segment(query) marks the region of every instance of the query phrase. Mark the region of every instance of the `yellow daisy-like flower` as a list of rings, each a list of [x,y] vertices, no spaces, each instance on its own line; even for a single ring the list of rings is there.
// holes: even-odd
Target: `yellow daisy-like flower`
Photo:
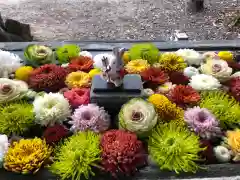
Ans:
[[[91,82],[91,78],[89,74],[81,71],[76,71],[78,72],[73,72],[67,75],[65,82],[69,89],[70,88],[78,88],[89,87]]]
[[[95,68],[95,69],[90,70],[90,72],[88,73],[91,78],[92,78],[96,75],[99,75],[103,72],[99,69]]]
[[[233,61],[234,59],[233,53],[229,51],[221,51],[218,53],[218,57],[223,60],[228,61]]]
[[[27,81],[30,74],[33,70],[34,69],[30,66],[23,66],[21,67],[20,67],[16,70],[15,75],[15,79],[26,81]]]
[[[125,65],[126,64],[132,59],[130,59],[130,55],[129,51],[125,51],[122,58]]]
[[[180,71],[185,70],[183,69],[187,67],[187,65],[182,57],[177,55],[176,53],[172,53],[166,52],[168,53],[165,53],[161,55],[159,60],[159,64],[158,64],[160,68],[164,70],[169,72],[170,71]]]
[[[169,122],[173,120],[177,122],[180,125],[184,125],[184,119],[183,121],[184,114],[184,110],[179,107],[175,104],[170,101],[166,96],[159,94],[152,94],[148,99],[148,101],[152,103],[155,107],[160,119],[160,121],[164,123]]]
[[[231,131],[227,131],[226,135],[227,139],[226,138],[227,143],[230,147],[233,152],[236,153],[240,153],[240,129],[236,129],[238,130]]]
[[[138,74],[142,72],[150,67],[150,64],[146,61],[148,60],[138,59],[137,60],[133,60],[129,62],[125,65],[125,69],[128,73],[133,74]]]
[[[47,145],[45,141],[39,138],[35,138],[33,139],[22,139],[18,142],[14,142],[10,147],[7,153],[6,154],[4,161],[4,168],[9,171],[25,174],[32,172],[35,173],[39,170],[45,161],[49,158],[51,153],[52,153],[52,148],[51,148]]]

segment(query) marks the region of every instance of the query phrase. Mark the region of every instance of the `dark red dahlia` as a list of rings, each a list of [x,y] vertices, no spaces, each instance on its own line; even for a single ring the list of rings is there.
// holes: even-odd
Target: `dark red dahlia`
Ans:
[[[127,174],[125,175],[130,175],[135,173],[137,169],[147,164],[147,155],[145,150],[144,150],[142,142],[138,140],[136,135],[133,133],[122,130],[111,130],[106,132],[102,135],[101,142],[102,156],[101,154],[102,160],[102,165],[105,171],[110,173],[115,177],[120,173]]]
[[[67,75],[67,71],[63,68],[54,64],[48,64],[41,66],[32,71],[29,77],[28,81],[29,87],[38,92],[41,91],[52,92],[56,92],[65,87],[65,83],[64,83],[66,75]]]
[[[80,56],[78,57],[72,58],[67,68],[69,72],[81,71],[88,72],[92,69],[94,61],[93,63],[93,61],[90,57],[84,56]]]
[[[161,84],[162,84],[168,81],[169,79],[169,78],[168,74],[167,74],[159,68],[153,67],[150,68],[144,71],[140,74],[144,82],[145,81],[150,82],[158,85]]]
[[[47,144],[53,144],[57,143],[62,139],[68,136],[69,135],[69,131],[68,130],[65,126],[57,124],[51,127],[47,127],[43,134],[43,138],[45,139]]]
[[[174,84],[180,85],[178,84],[187,85],[189,82],[189,78],[186,76],[181,72],[171,72],[169,73],[170,81]]]
[[[232,78],[229,83],[229,92],[236,100],[240,101],[240,77],[234,77],[236,78]]]

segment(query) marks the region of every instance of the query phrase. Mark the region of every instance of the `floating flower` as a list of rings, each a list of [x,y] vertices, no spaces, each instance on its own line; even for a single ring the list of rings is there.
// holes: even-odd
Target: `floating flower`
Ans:
[[[4,78],[8,78],[10,74],[14,73],[21,65],[22,67],[22,59],[18,56],[10,52],[6,51],[4,51],[0,50],[0,77]]]
[[[122,57],[124,64],[127,64],[131,59],[130,60],[130,55],[129,51],[125,51],[123,54],[123,57]]]
[[[145,88],[147,89],[144,89],[144,95],[148,97],[149,96],[153,95],[154,93],[155,92],[151,89],[149,88]]]
[[[102,54],[98,54],[93,58],[94,64],[94,68],[103,69],[105,68],[103,64],[102,60],[104,57],[107,58],[108,62],[113,62],[111,61],[115,60],[115,56],[112,54],[104,53]]]
[[[172,101],[176,103],[178,105],[182,106],[195,104],[200,101],[200,94],[190,86],[186,85],[177,85],[170,91],[169,96],[170,96]]]
[[[73,88],[73,89],[65,91],[64,93],[64,97],[69,100],[70,105],[74,108],[78,108],[77,107],[84,104],[88,104],[90,101],[90,89],[86,88]]]
[[[200,65],[200,63],[201,63],[203,59],[202,55],[198,52],[192,49],[180,49],[177,51],[176,52],[177,55],[182,57],[188,65]]]
[[[96,75],[101,75],[102,73],[103,72],[99,69],[95,69],[97,68],[90,70],[89,73],[88,73],[91,78],[92,78]]]
[[[30,66],[22,66],[18,68],[15,73],[15,79],[21,80],[23,81],[27,81],[31,72],[33,71],[33,68]]]
[[[66,44],[62,46],[57,48],[56,51],[56,53],[58,60],[61,64],[68,63],[70,59],[75,57],[79,56],[80,50],[79,46],[74,44]]]
[[[234,56],[232,52],[228,51],[221,51],[218,53],[218,57],[223,60],[228,61],[233,61],[234,60]]]
[[[7,153],[9,144],[8,141],[8,137],[6,135],[2,134],[0,136],[0,167],[2,167],[5,155]]]
[[[69,72],[82,71],[87,72],[91,71],[89,70],[92,69],[93,63],[94,63],[92,59],[86,56],[80,56],[78,57],[72,58],[69,64],[67,69],[68,69]]]
[[[139,59],[135,59],[137,60],[132,60],[128,63],[125,66],[125,70],[128,72],[126,73],[134,74],[138,74],[148,69],[150,66],[147,61],[148,60]]]
[[[230,78],[240,77],[240,71],[236,72],[230,76],[232,77]]]
[[[140,136],[148,135],[148,134],[153,128],[157,123],[158,117],[153,105],[150,103],[140,98],[133,98],[125,104],[122,107],[120,111],[118,116],[119,120],[119,127],[135,133]]]
[[[152,68],[147,69],[140,73],[141,77],[142,77],[143,81],[152,83],[157,84],[162,84],[168,81],[169,79],[168,75],[165,72],[158,68],[150,67]]]
[[[33,70],[29,77],[28,82],[28,83],[30,87],[31,88],[38,92],[41,91],[52,92],[56,92],[60,90],[61,88],[65,87],[65,85],[64,81],[66,77],[67,73],[65,69],[63,67],[55,65],[56,64],[47,64],[42,66],[41,66]]]
[[[69,132],[67,128],[62,125],[58,124],[55,125],[51,127],[47,127],[45,131],[43,133],[43,137],[46,141],[47,144],[53,144],[57,143],[61,140],[69,135]]]
[[[24,51],[24,55],[26,59],[31,65],[36,66],[47,64],[55,63],[55,57],[53,52],[51,48],[43,45],[31,44],[27,46]]]
[[[133,133],[121,130],[109,130],[102,135],[101,140],[101,144],[100,144],[102,152],[101,156],[102,160],[102,165],[105,171],[110,173],[115,177],[121,173],[125,174],[126,175],[130,175],[136,172],[136,170],[142,166],[147,164],[147,155],[143,147],[143,146],[142,142],[138,140],[136,135]]]
[[[180,126],[173,122],[161,125],[160,123],[153,131],[149,139],[148,143],[148,147],[150,155],[155,162],[159,165],[161,170],[165,170],[174,171],[177,173],[184,172],[196,172],[198,168],[196,161],[200,160],[200,157],[198,155],[204,148],[200,148],[199,137],[193,133],[192,133],[185,127]]]
[[[48,93],[50,94],[45,94],[41,96],[37,96],[33,102],[35,117],[35,122],[43,126],[47,126],[49,125],[51,126],[55,124],[56,123],[61,123],[67,119],[67,117],[69,117],[71,113],[70,106],[67,99],[65,99],[63,95],[59,93]]]
[[[100,107],[94,104],[88,104],[86,105],[82,105],[80,106],[76,109],[75,110],[72,116],[72,121],[71,121],[68,123],[72,125],[71,130],[73,130],[75,132],[82,131],[91,130],[98,133],[101,132],[105,131],[109,128],[110,124],[110,118],[109,114],[105,111],[103,107]]]
[[[30,104],[24,101],[20,101],[22,102],[16,102],[8,104],[5,104],[1,105],[0,110],[0,132],[5,134],[8,135],[16,134],[17,135],[21,135],[29,129],[34,123],[34,119],[33,106]]]
[[[14,142],[9,148],[8,152],[6,154],[4,163],[4,167],[6,170],[18,173],[26,174],[31,173],[35,173],[40,169],[44,162],[45,162],[49,159],[51,152],[52,154],[52,149],[47,145],[45,141],[44,141],[39,138],[35,138],[33,139],[22,139],[18,142]]]
[[[184,70],[184,74],[183,72],[184,76],[185,76],[189,78],[190,78],[195,75],[198,75],[199,74],[199,70],[197,68],[190,66],[188,68],[187,66]]]
[[[5,78],[0,78],[0,103],[5,103],[20,99],[27,95],[29,88],[28,90],[28,85],[23,81],[17,80],[13,80]]]
[[[222,146],[216,146],[214,149],[214,154],[216,158],[218,161],[218,162],[222,163],[226,163],[230,161],[231,159],[231,154],[230,152],[226,147]]]
[[[91,83],[91,79],[88,73],[82,72],[83,71],[79,71],[77,72],[73,72],[67,75],[65,82],[68,87],[71,88],[85,88],[89,87]]]
[[[205,108],[211,111],[216,117],[220,122],[221,126],[221,127],[225,128],[239,126],[240,120],[240,110],[239,112],[240,107],[239,103],[232,97],[230,96],[226,93],[222,91],[209,91],[201,93],[201,101],[200,106],[201,108]]]
[[[173,120],[180,124],[180,125],[184,124],[184,118],[183,120],[184,113],[183,109],[179,107],[175,106],[177,105],[173,103],[165,96],[160,94],[152,94],[148,99],[148,101],[152,103],[155,107],[159,117],[159,120],[162,122],[166,122],[173,121]]]
[[[240,102],[240,77],[236,77],[231,79],[229,85],[230,83],[229,91],[230,93],[236,100]]]
[[[216,52],[208,51],[210,52],[205,52],[203,55],[203,60],[204,58],[205,62],[209,60],[216,59],[218,59],[219,58],[217,53]]]
[[[228,66],[234,70],[232,71],[240,71],[240,63],[238,62],[231,61],[227,61]]]
[[[238,162],[240,161],[240,129],[234,129],[236,130],[228,131],[227,130],[225,141],[225,145],[231,150],[233,157],[234,155],[233,161]]]
[[[211,75],[201,74],[196,75],[192,76],[189,84],[191,87],[198,91],[209,90],[216,90],[220,88],[221,86],[220,82],[214,77]]]
[[[76,180],[79,179],[83,176],[87,179],[88,179],[90,175],[95,175],[92,169],[92,167],[96,167],[97,163],[101,161],[100,155],[101,151],[99,147],[100,143],[100,136],[93,132],[90,131],[86,132],[81,132],[77,134],[72,136],[68,139],[64,141],[64,142],[58,149],[54,157],[54,163],[51,165],[50,170],[53,173],[60,176],[63,180],[64,179],[68,178]]]
[[[219,123],[215,116],[209,111],[205,108],[195,107],[193,108],[187,109],[184,114],[184,117],[185,121],[192,131],[193,131],[198,135],[203,138],[208,140],[213,138],[218,137],[221,135],[221,130],[219,126]]]
[[[217,79],[221,82],[223,82],[229,80],[232,73],[232,68],[229,67],[226,61],[220,60],[210,60],[203,64],[201,65],[201,69],[202,73],[209,75],[211,75]]]
[[[185,63],[183,58],[175,53],[171,53],[167,52],[168,53],[163,53],[160,58],[159,60],[160,66],[161,69],[166,71],[169,72],[176,71],[180,71],[185,70],[183,69],[187,67],[187,64]]]
[[[206,160],[203,162],[206,164],[216,164],[216,157],[214,155],[214,148],[211,141],[210,140],[202,139],[200,141],[200,147],[205,149],[200,153],[201,160],[202,159]]]
[[[82,51],[79,53],[79,57],[80,56],[88,57],[92,59],[93,58],[92,54],[88,51]]]
[[[178,86],[178,84],[187,85],[189,82],[189,78],[182,73],[184,72],[173,72],[169,73],[170,80],[173,84],[177,84]]]
[[[176,85],[172,84],[172,82],[167,82],[159,86],[158,87],[156,91],[156,93],[165,94],[169,93]]]

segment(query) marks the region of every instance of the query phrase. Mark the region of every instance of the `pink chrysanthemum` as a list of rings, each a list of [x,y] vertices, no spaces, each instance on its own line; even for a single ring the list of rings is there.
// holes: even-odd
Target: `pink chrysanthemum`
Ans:
[[[98,133],[101,132],[105,131],[109,128],[110,124],[110,118],[109,114],[105,111],[103,107],[100,107],[94,104],[89,104],[87,105],[82,105],[77,108],[74,112],[72,116],[72,121],[69,122],[69,124],[72,124],[71,130],[75,131],[73,132],[82,131],[91,130]]]
[[[187,109],[184,114],[184,117],[185,121],[188,125],[192,131],[193,131],[201,137],[205,139],[210,139],[221,135],[221,129],[220,129],[218,120],[215,117],[211,112],[204,108],[196,107],[188,109]]]
[[[69,102],[73,108],[77,108],[79,106],[84,104],[88,104],[90,101],[90,89],[88,88],[73,88],[73,89],[65,91],[64,93],[64,97],[67,99],[68,99]]]

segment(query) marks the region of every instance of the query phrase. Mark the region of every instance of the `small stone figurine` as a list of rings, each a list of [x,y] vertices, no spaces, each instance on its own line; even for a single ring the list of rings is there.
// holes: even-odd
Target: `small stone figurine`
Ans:
[[[116,87],[120,87],[122,85],[123,81],[123,77],[121,71],[122,73],[123,65],[122,56],[125,50],[124,48],[119,48],[117,47],[113,49],[113,54],[115,55],[108,57],[103,57],[102,59],[103,67],[105,67],[101,70],[103,71],[102,77],[107,83],[112,84]]]

